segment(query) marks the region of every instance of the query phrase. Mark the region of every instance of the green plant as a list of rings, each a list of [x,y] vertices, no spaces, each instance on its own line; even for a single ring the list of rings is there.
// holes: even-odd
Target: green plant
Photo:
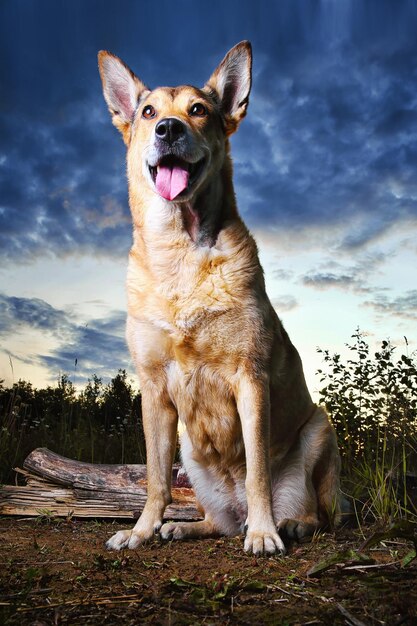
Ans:
[[[14,480],[13,468],[22,464],[26,456],[36,447],[47,447],[60,454],[79,460],[97,463],[144,463],[146,458],[144,437],[141,418],[141,395],[134,391],[125,370],[120,370],[106,386],[95,375],[78,394],[68,376],[62,375],[56,385],[40,389],[33,388],[31,384],[20,380],[8,389],[0,381],[0,483],[7,483]]]
[[[384,520],[417,515],[416,504],[409,492],[408,481],[417,473],[417,374],[416,353],[408,355],[408,343],[405,338],[407,353],[395,359],[396,348],[387,340],[382,342],[381,347],[373,356],[362,332],[358,329],[353,336],[354,342],[346,345],[351,355],[344,361],[340,354],[331,355],[328,350],[317,349],[323,355],[324,367],[318,371],[320,382],[325,384],[320,391],[320,401],[325,404],[335,426],[342,458],[343,476],[349,492],[358,500],[355,506],[360,510],[363,517]]]

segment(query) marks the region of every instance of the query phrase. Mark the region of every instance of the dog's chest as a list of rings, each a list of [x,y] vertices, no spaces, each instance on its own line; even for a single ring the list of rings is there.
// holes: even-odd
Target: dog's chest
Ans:
[[[185,371],[178,361],[172,360],[166,369],[168,390],[171,399],[177,410],[180,420],[186,428],[193,447],[193,454],[202,462],[209,464],[213,462],[219,464],[236,462],[243,455],[243,446],[240,422],[233,393],[229,382],[225,374],[220,371],[209,362],[198,365]]]
[[[244,453],[240,423],[233,391],[233,380],[248,337],[248,313],[251,291],[247,286],[248,277],[259,268],[252,246],[222,245],[219,249],[201,250],[182,246],[179,239],[177,247],[171,246],[152,255],[152,266],[142,264],[139,254],[132,253],[128,277],[129,312],[134,321],[127,333],[131,351],[139,367],[150,376],[162,367],[169,395],[178,412],[180,420],[184,423],[193,446],[193,454],[205,463],[237,463],[244,459]]]
[[[212,316],[227,310],[233,306],[234,300],[231,291],[231,286],[225,273],[228,263],[214,254],[208,252],[204,254],[196,254],[181,265],[176,272],[172,272],[169,279],[160,284],[157,291],[161,298],[166,300],[170,319],[177,330],[186,333],[199,326]]]
[[[140,253],[132,250],[129,265],[127,284],[129,312],[137,318],[145,318],[161,328],[169,331],[173,336],[187,334],[213,316],[228,310],[235,305],[236,299],[234,293],[239,276],[238,263],[232,254],[212,248],[193,248],[187,240],[187,245],[180,245],[184,242],[180,238],[176,246],[171,245],[164,249],[152,249],[152,242],[148,245],[152,253],[152,264],[143,265]]]

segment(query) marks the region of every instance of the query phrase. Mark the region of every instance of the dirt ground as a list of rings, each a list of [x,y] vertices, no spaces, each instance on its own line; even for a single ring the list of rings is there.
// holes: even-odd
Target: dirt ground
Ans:
[[[286,557],[254,558],[243,553],[242,538],[202,540],[184,543],[161,543],[156,541],[133,552],[112,553],[105,550],[103,544],[108,537],[127,524],[79,520],[1,518],[0,523],[0,624],[20,625],[154,624],[168,626],[179,624],[215,624],[346,625],[417,625],[417,559],[412,559],[413,544],[403,537],[390,537],[360,550],[365,538],[372,537],[375,528],[345,529],[316,536],[311,542],[291,545]]]

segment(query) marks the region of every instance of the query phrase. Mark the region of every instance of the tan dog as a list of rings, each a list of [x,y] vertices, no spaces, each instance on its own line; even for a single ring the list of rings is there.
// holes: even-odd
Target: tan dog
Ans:
[[[254,240],[238,215],[233,187],[229,139],[246,113],[251,85],[251,45],[241,41],[228,54],[202,89],[186,86],[149,90],[120,59],[107,52],[99,52],[99,66],[106,100],[115,126],[120,130],[126,143],[130,201],[135,237],[130,254],[127,282],[128,304],[127,340],[140,380],[147,452],[148,498],[143,511],[133,530],[119,531],[106,543],[109,549],[135,548],[159,531],[163,539],[234,535],[246,530],[244,549],[255,554],[285,552],[278,528],[289,537],[299,538],[339,517],[339,458],[335,434],[324,410],[314,405],[307,389],[299,356],[289,339],[268,298]],[[183,462],[205,516],[203,522],[162,524],[165,507],[171,502],[171,471],[176,444],[178,416],[185,427],[180,443]]]

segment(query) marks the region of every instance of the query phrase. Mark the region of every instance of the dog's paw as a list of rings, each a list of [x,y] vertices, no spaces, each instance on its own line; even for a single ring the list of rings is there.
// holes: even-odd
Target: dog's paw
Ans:
[[[313,523],[295,519],[284,519],[279,522],[278,526],[279,532],[281,536],[284,540],[294,540],[298,541],[306,537],[311,537],[320,525],[317,523]]]
[[[247,531],[244,544],[244,550],[247,552],[251,552],[256,556],[277,554],[284,555],[286,551],[283,541],[276,532]]]
[[[119,531],[115,534],[107,541],[105,545],[108,550],[114,550],[119,551],[125,549],[134,549],[136,548],[150,539],[152,535],[146,535],[142,532],[135,531],[132,529],[130,530],[123,530]]]
[[[160,530],[161,539],[166,540],[181,540],[185,538],[186,534],[186,527],[184,527],[184,524],[178,523],[164,523]]]

